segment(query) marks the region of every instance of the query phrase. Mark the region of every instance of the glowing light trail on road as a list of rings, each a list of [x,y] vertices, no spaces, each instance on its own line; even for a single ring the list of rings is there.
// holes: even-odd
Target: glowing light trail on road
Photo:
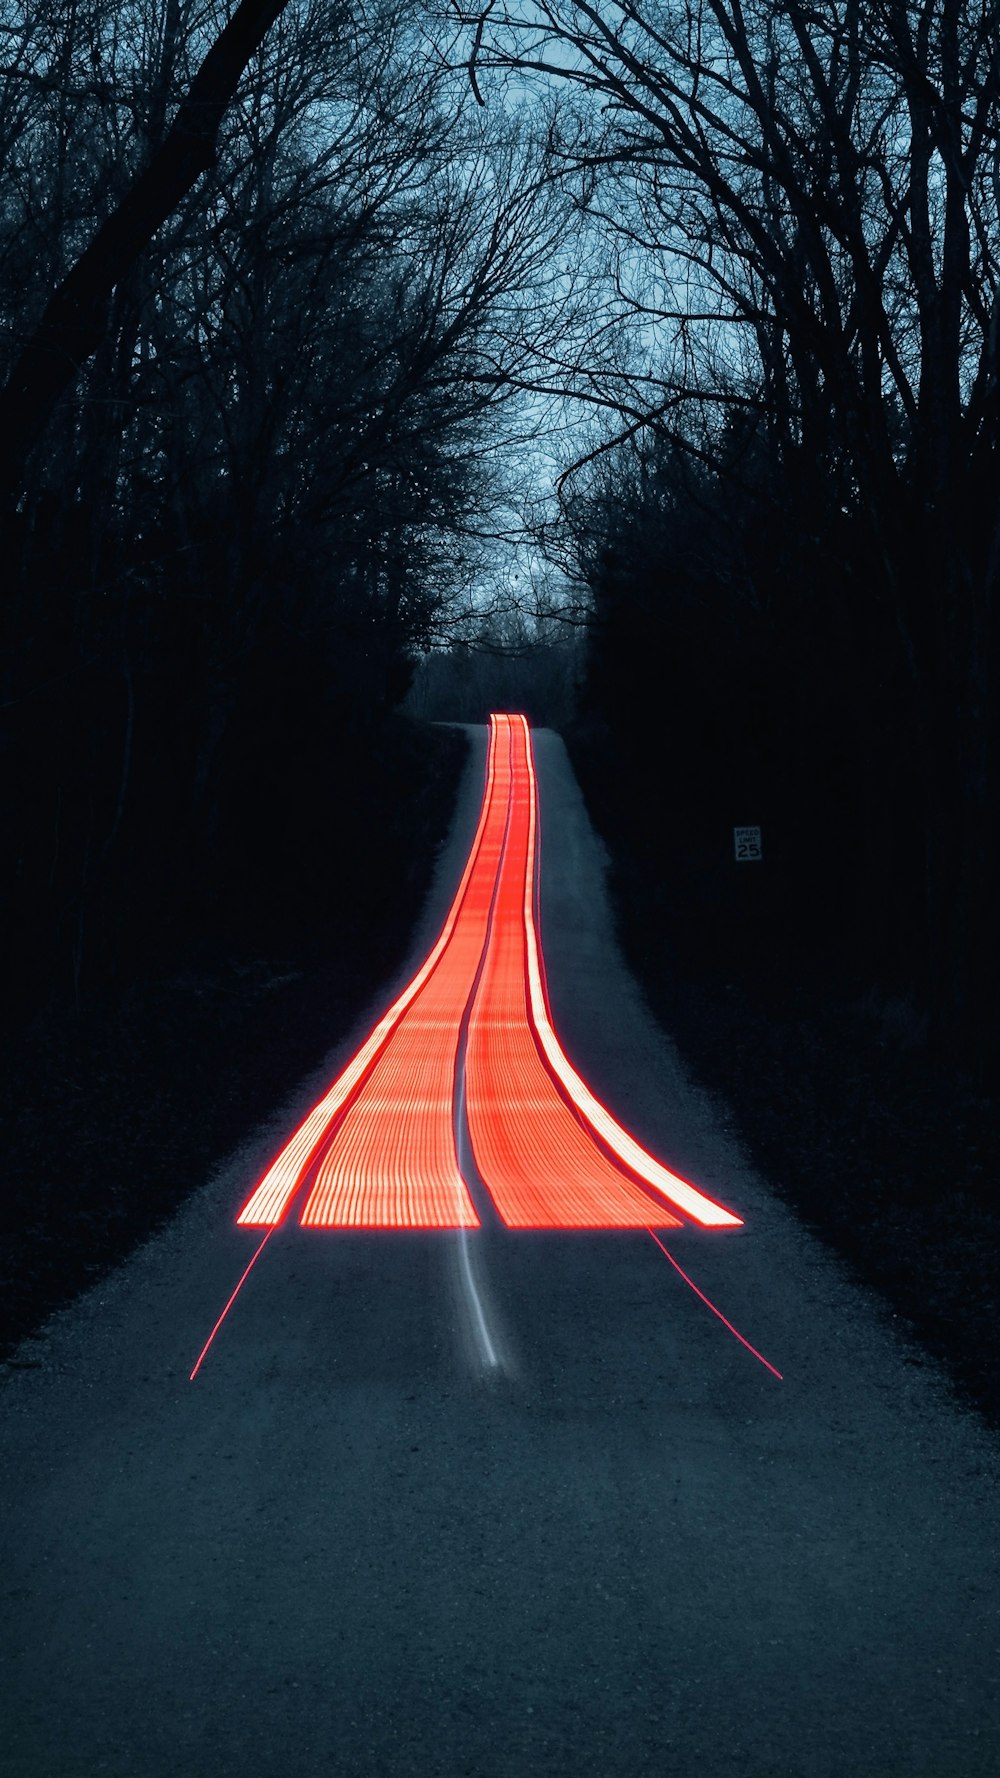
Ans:
[[[480,1224],[458,1157],[472,1149],[476,1167],[506,1226],[520,1228],[645,1228],[686,1283],[748,1350],[777,1377],[781,1376],[692,1282],[654,1231],[682,1226],[677,1210],[707,1229],[739,1226],[742,1220],[650,1156],[591,1093],[566,1056],[553,1029],[537,920],[539,834],[536,781],[529,726],[522,716],[491,716],[484,795],[469,858],[440,935],[422,966],[278,1155],[240,1212],[238,1223],[266,1229],[190,1373],[193,1379],[268,1241],[308,1186],[301,1222],[312,1227],[457,1229],[486,1361],[498,1363],[469,1266],[467,1232]]]
[[[538,1049],[528,1005],[525,884],[530,886],[533,785],[528,766],[526,725],[520,719],[495,719],[505,726],[513,756],[511,814],[483,973],[471,1015],[466,1060],[467,1113],[476,1164],[507,1226],[580,1228],[645,1227],[655,1218],[663,1226],[678,1227],[678,1218],[660,1208],[609,1159],[557,1089]]]
[[[537,791],[528,725],[523,716],[512,719],[520,728],[523,765],[530,787],[530,820],[528,855],[523,884],[523,915],[527,947],[527,964],[531,1022],[554,1078],[561,1084],[576,1109],[617,1158],[648,1186],[686,1214],[704,1227],[741,1227],[742,1219],[719,1205],[679,1176],[662,1166],[619,1124],[587,1088],[566,1057],[551,1026],[540,963],[540,950],[534,919],[535,861],[537,826]]]
[[[520,715],[491,717],[486,782],[477,831],[463,877],[439,939],[422,967],[274,1162],[237,1219],[243,1225],[274,1226],[284,1217],[297,1191],[312,1181],[301,1217],[312,1227],[477,1227],[479,1219],[460,1169],[455,1138],[455,1105],[463,1028],[469,1013],[465,1079],[468,1126],[479,1173],[507,1226],[547,1228],[680,1227],[677,1209],[706,1228],[739,1226],[741,1219],[662,1166],[621,1127],[575,1072],[551,1027],[536,920],[537,790],[528,723]]]
[[[281,1151],[240,1213],[237,1223],[255,1226],[272,1225],[280,1221],[342,1113],[357,1096],[358,1089],[444,957],[460,923],[470,890],[479,896],[481,875],[488,873],[491,886],[497,864],[489,855],[496,840],[489,822],[494,805],[495,732],[491,729],[486,786],[477,829],[461,882],[439,938],[416,976],[385,1014],[368,1039]],[[322,1202],[330,1203],[332,1186],[326,1184]],[[313,1206],[313,1220],[323,1220],[318,1214]],[[470,1202],[473,1224],[478,1220]],[[468,1196],[462,1183],[461,1196]],[[489,837],[489,851],[483,850]]]
[[[461,1027],[483,955],[497,878],[505,848],[511,797],[510,748],[495,725],[491,731],[483,826],[474,866],[466,882],[462,906],[441,956],[394,1030],[376,1064],[355,1095],[328,1148],[302,1215],[303,1225],[389,1227],[476,1227],[479,1220],[460,1172],[455,1139],[454,1104]]]

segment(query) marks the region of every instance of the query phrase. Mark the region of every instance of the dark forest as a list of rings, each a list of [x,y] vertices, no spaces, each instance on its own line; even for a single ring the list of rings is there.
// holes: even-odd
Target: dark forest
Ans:
[[[309,1064],[404,951],[450,811],[463,748],[443,721],[482,721],[492,706],[560,727],[613,857],[622,933],[666,1024],[730,1097],[787,1095],[792,1171],[821,1171],[846,1136],[891,1149],[920,1106],[931,1121],[888,1187],[891,1248],[911,1190],[929,1229],[943,1187],[995,1230],[996,1203],[982,1157],[995,1141],[998,850],[997,589],[1000,566],[1000,13],[992,0],[767,0],[744,7],[563,4],[425,8],[405,0],[341,1],[41,0],[0,9],[0,520],[4,563],[2,712],[7,1110],[14,1136],[7,1275],[12,1332],[63,1286],[42,1283],[56,1214],[83,1218],[92,1270],[167,1210],[204,1165]],[[123,1171],[105,1213],[83,1188],[101,1122]],[[764,860],[735,870],[731,829],[759,824]],[[839,1114],[795,1078],[810,1069],[850,1088]],[[758,1036],[759,1079],[737,1066],[740,1023]],[[887,1110],[865,1085],[877,1049]],[[164,1121],[179,1146],[149,1159]]]

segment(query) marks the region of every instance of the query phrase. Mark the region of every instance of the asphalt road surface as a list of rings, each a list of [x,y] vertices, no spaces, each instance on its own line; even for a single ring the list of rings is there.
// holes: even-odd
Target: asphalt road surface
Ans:
[[[536,735],[542,825],[542,931],[554,1025],[579,1072],[644,1145],[746,1220],[738,1230],[672,1229],[665,1242],[696,1283],[781,1373],[779,1382],[692,1293],[645,1231],[505,1230],[480,1190],[481,1229],[365,1232],[282,1225],[270,1239],[193,1383],[191,1366],[260,1235],[234,1222],[255,1179],[429,949],[456,888],[479,810],[485,735],[476,730],[452,837],[409,966],[310,1081],[196,1192],[166,1232],[23,1347],[0,1390],[2,1778],[369,1778],[606,1778],[998,1778],[1000,1756],[996,1445],[915,1356],[879,1301],[855,1286],[749,1168],[716,1105],[692,1088],[615,950],[600,853],[558,738]]]

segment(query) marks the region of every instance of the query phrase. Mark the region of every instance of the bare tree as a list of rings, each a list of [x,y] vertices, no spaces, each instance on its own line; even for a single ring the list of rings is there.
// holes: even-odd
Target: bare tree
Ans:
[[[582,0],[505,1],[463,15],[480,86],[518,74],[560,86],[567,99],[552,138],[565,185],[607,245],[605,288],[620,326],[632,320],[631,346],[611,350],[615,321],[603,321],[587,358],[552,363],[552,384],[620,416],[619,438],[652,426],[716,463],[728,415],[765,427],[784,482],[776,497],[844,563],[844,599],[866,602],[895,633],[908,692],[901,719],[926,796],[925,871],[934,996],[947,1024],[979,993],[996,871],[995,610],[1000,544],[995,466],[1000,437],[1000,181],[1000,13],[994,1],[936,0],[916,8],[891,0],[665,0],[617,0],[609,7]]]
[[[539,420],[520,400],[529,359],[564,328],[566,304],[551,267],[573,214],[547,173],[545,135],[476,106],[465,81],[451,75],[413,0],[376,0],[349,15],[338,0],[290,0],[246,61],[212,136],[213,158],[127,262],[102,305],[95,346],[20,438],[7,529],[13,595],[3,609],[6,723],[33,766],[13,828],[24,859],[13,926],[36,931],[35,966],[70,949],[78,989],[100,941],[100,906],[183,904],[184,857],[201,856],[206,883],[222,854],[263,749],[279,819],[288,818],[284,798],[306,796],[341,727],[379,722],[403,694],[415,652],[468,621],[513,479],[530,474],[528,451]],[[82,25],[51,36],[47,12],[21,55],[42,83],[0,78],[29,96],[0,197],[0,315],[15,391],[25,364],[39,372],[52,338],[51,280],[69,290],[104,211],[116,215],[170,142],[204,68],[212,16],[183,0],[143,0],[128,8],[87,0],[94,63],[82,55]],[[64,164],[52,150],[56,127],[68,138]],[[515,477],[502,470],[504,449],[518,454]],[[136,877],[159,855],[156,880]],[[167,859],[153,835],[173,835]]]
[[[214,165],[219,127],[246,66],[284,7],[285,0],[242,0],[205,57],[164,138],[125,196],[104,222],[51,297],[33,335],[26,341],[0,395],[0,496],[9,502],[20,497],[25,462],[44,430],[56,401],[98,346],[106,326],[108,303],[114,290],[199,177]]]

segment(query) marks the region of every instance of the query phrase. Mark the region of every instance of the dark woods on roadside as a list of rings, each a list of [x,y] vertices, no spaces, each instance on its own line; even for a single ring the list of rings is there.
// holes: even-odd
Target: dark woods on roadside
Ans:
[[[477,361],[496,357],[494,310],[530,276],[551,224],[543,203],[523,226],[519,147],[509,141],[479,167],[475,214],[469,182],[488,151],[445,111],[434,71],[412,51],[415,28],[405,6],[378,6],[367,19],[327,0],[289,8],[258,50],[249,32],[227,82],[240,89],[165,218],[158,187],[143,223],[133,215],[144,180],[174,144],[184,105],[216,53],[202,15],[178,1],[134,7],[43,0],[7,37],[1,304],[10,375],[1,410],[7,429],[4,735],[11,775],[4,919],[11,998],[22,1011],[67,999],[75,1009],[185,958],[192,939],[248,948],[324,943],[407,864],[392,829],[413,803],[398,762],[419,745],[394,715],[418,650],[446,634],[468,572],[460,538],[484,500],[486,383]],[[100,310],[94,349],[73,360],[81,341],[54,300],[100,243],[95,226],[130,211],[128,262],[117,249],[68,308]],[[31,414],[27,454],[9,435]],[[489,426],[498,427],[504,391],[491,402]],[[456,180],[452,163],[465,154],[468,179]]]
[[[888,1203],[871,1266],[906,1246],[908,1192],[921,1242],[939,1218],[994,1240],[998,848],[996,588],[1000,565],[1000,2],[849,0],[546,5],[248,0],[196,9],[185,0],[37,0],[0,7],[0,230],[5,858],[2,883],[13,1167],[5,1198],[14,1327],[32,1317],[23,1242],[52,1271],[55,1222],[81,1205],[94,1266],[106,1258],[99,1184],[119,1158],[120,1248],[196,1180],[198,1169],[331,1041],[323,1007],[362,1005],[401,954],[447,820],[463,747],[426,718],[472,721],[505,706],[561,728],[612,854],[624,937],[665,1021],[730,1098],[776,1108],[755,1135],[768,1165],[815,1181],[807,1212],[838,1186],[842,1225],[865,1226],[864,1188]],[[736,864],[733,827],[761,827],[763,859]]]
[[[530,326],[504,345],[507,314],[545,280],[557,218],[544,190],[529,202],[533,148],[516,129],[485,128],[449,99],[449,75],[422,36],[419,8],[392,0],[360,10],[329,0],[198,8],[182,0],[40,0],[0,9],[0,322],[4,368],[2,682],[5,1126],[11,1139],[5,1195],[4,1332],[18,1332],[60,1287],[63,1269],[97,1268],[190,1190],[201,1170],[320,1058],[401,959],[448,821],[463,750],[458,738],[398,714],[418,653],[459,627],[474,579],[510,391],[494,375],[501,356],[513,377],[534,344]]]

